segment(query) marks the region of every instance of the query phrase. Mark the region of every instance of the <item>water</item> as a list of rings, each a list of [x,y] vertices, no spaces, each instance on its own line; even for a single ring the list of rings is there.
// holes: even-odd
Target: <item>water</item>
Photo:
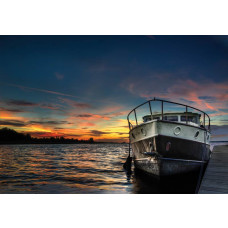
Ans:
[[[131,175],[127,174],[122,167],[128,154],[128,144],[71,144],[66,145],[62,144],[36,145],[26,145],[0,145],[0,193],[84,193],[174,193],[194,193],[197,178],[193,176],[179,180],[169,180],[163,183],[158,182],[157,180],[140,173],[133,171]]]
[[[54,144],[50,145],[25,145],[0,145],[0,193],[132,193],[132,180],[127,177],[122,167],[127,155],[127,145],[121,144],[78,144],[58,145]]]

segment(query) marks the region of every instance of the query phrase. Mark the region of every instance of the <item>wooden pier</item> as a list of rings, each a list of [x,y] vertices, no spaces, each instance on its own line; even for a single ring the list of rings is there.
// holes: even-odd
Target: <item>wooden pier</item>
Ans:
[[[198,193],[201,194],[228,194],[228,145],[221,145],[219,146],[215,146],[213,150],[212,155],[206,170]]]

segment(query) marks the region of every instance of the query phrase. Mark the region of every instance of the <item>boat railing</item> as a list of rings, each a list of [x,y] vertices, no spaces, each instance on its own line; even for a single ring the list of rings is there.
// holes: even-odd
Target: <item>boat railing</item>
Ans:
[[[186,119],[186,123],[184,124],[190,125],[188,119],[188,110],[191,109],[192,109],[199,112],[203,114],[203,120],[200,126],[201,127],[206,129],[210,131],[210,119],[209,115],[201,110],[188,105],[183,104],[160,99],[155,98],[150,100],[149,100],[141,104],[136,107],[129,113],[127,117],[129,127],[130,131],[134,126],[134,125],[130,120],[129,118],[132,113],[135,115],[133,115],[135,119],[134,121],[136,126],[138,126],[139,125],[137,115],[137,110],[142,106],[148,104],[147,108],[149,109],[149,112],[151,116],[151,120],[153,120],[153,115],[154,115],[152,111],[153,108],[152,103],[156,101],[161,103],[160,108],[161,120],[164,120],[164,104],[169,103],[169,104],[173,104],[184,107],[185,112],[183,114],[187,115],[186,116],[185,121]],[[208,124],[206,127],[206,117],[208,122]]]

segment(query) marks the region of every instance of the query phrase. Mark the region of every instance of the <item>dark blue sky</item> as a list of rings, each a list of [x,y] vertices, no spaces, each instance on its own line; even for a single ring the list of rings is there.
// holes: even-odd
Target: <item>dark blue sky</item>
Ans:
[[[5,118],[2,125],[19,129],[20,121],[27,121],[25,126],[20,126],[21,131],[38,132],[41,136],[43,132],[62,134],[57,128],[65,128],[64,135],[77,135],[79,130],[85,128],[84,135],[110,139],[126,139],[126,135],[122,135],[124,120],[128,111],[147,99],[157,97],[183,102],[188,102],[211,113],[214,120],[214,125],[221,126],[226,126],[228,109],[227,101],[228,79],[228,36],[0,36],[0,106]],[[115,133],[109,131],[108,126],[117,127]],[[54,126],[45,122],[54,120],[58,123]],[[90,115],[91,119],[86,119],[80,116]],[[31,123],[32,119],[38,122],[37,126]],[[67,121],[66,123],[57,121]]]

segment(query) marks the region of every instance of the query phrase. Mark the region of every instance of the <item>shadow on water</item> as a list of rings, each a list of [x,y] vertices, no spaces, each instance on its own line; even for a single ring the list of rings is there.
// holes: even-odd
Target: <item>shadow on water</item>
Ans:
[[[133,180],[133,193],[146,194],[194,194],[196,189],[197,184],[199,175],[199,172],[196,172],[188,174],[172,177],[168,177],[159,179],[150,175],[147,174],[135,168],[132,176]]]

